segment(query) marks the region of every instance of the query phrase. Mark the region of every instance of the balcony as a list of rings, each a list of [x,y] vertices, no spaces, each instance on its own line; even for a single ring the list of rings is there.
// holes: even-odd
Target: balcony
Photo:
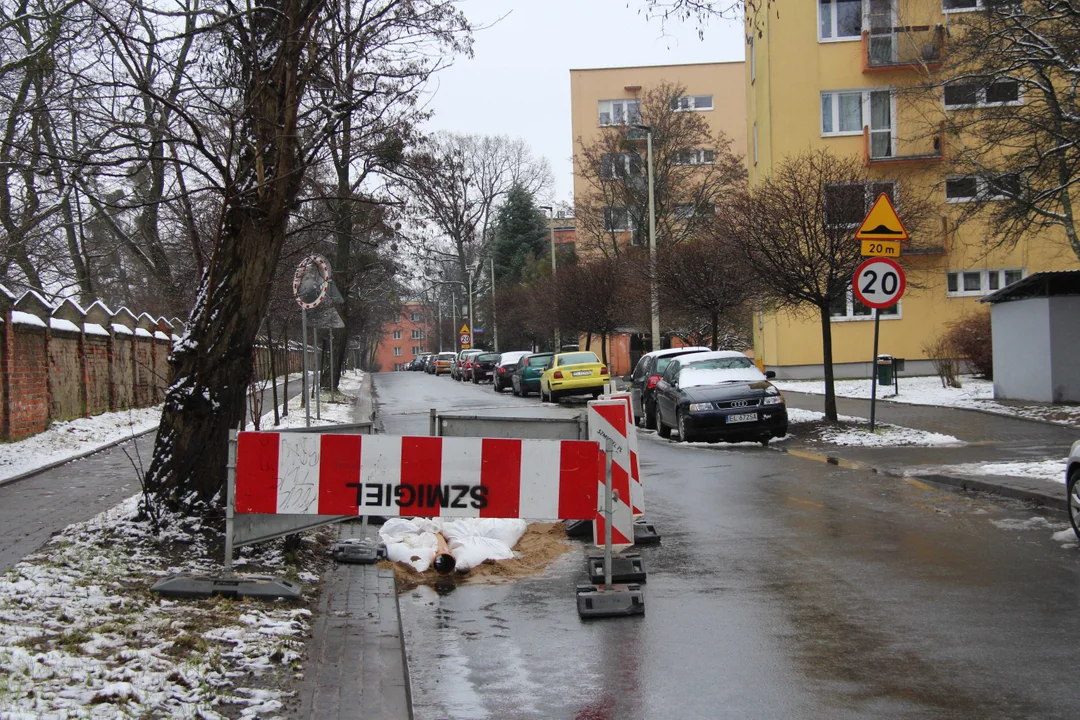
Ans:
[[[904,139],[898,138],[893,130],[871,130],[869,126],[863,127],[864,166],[868,167],[881,165],[940,161],[944,158],[945,138],[944,122],[935,131]]]
[[[944,58],[946,35],[943,25],[925,26],[877,27],[862,31],[862,56],[864,73],[880,72],[901,69],[913,69],[922,68],[930,70],[939,68]]]

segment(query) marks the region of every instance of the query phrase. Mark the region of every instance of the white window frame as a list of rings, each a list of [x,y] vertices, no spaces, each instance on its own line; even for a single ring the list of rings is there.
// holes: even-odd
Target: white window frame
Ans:
[[[816,0],[816,27],[815,31],[819,43],[852,42],[861,41],[862,32],[865,28],[866,24],[866,4],[865,0],[861,4],[861,12],[862,22],[860,26],[859,34],[852,36],[836,37],[836,22],[837,14],[835,10],[836,0],[830,0],[829,4],[833,6],[831,28],[832,36],[827,38],[821,37],[821,9],[822,1]]]
[[[394,330],[393,333],[393,339],[398,340],[400,340],[402,336],[401,331],[402,330]]]
[[[850,284],[847,289],[845,315],[832,315],[830,310],[830,322],[852,322],[871,321],[875,318],[873,310],[866,315],[854,315],[854,308],[855,300],[853,291]],[[898,301],[897,303],[889,308],[882,309],[879,314],[882,320],[902,320],[902,301]]]
[[[999,107],[1012,107],[1024,105],[1024,100],[1023,87],[1020,82],[1014,78],[1004,77],[997,80],[1014,80],[1017,84],[1017,100],[1013,101],[999,102],[985,102],[987,87],[976,87],[977,99],[974,104],[948,104],[945,98],[945,89],[943,88],[941,97],[943,108],[948,111],[951,110],[958,110]],[[977,83],[965,83],[961,82],[954,85],[974,85]]]
[[[981,297],[1006,287],[1006,272],[1020,272],[1020,280],[1027,276],[1026,268],[1020,267],[1005,267],[1001,268],[956,270],[946,271],[946,297]],[[963,290],[963,274],[974,274],[979,273],[980,281],[980,290]],[[957,291],[948,290],[948,279],[951,275],[957,277]],[[998,276],[998,288],[990,289],[990,277],[993,274]]]
[[[677,112],[696,112],[711,111],[715,109],[714,94],[708,94],[706,95],[687,95],[672,99],[670,105],[678,105],[675,107],[671,107],[672,111]],[[698,107],[697,102],[698,98],[706,98],[710,99],[708,107]],[[686,107],[683,106],[685,100]]]
[[[413,329],[411,333],[411,339],[423,339],[424,335],[423,331],[419,329]]]
[[[894,89],[890,87],[874,87],[833,90],[824,90],[819,93],[819,128],[821,137],[844,137],[862,135],[864,127],[868,127],[871,117],[871,93],[888,91],[890,95],[890,124],[892,156],[895,156],[896,148],[897,106]],[[839,131],[839,94],[861,94],[861,116],[859,129],[854,131]],[[820,99],[827,95],[832,96],[831,107],[831,119],[834,130],[826,132],[824,124],[824,104]]]
[[[635,123],[630,122],[630,105],[636,105],[637,109],[637,124],[640,123],[640,99],[636,98],[624,98],[620,99],[602,100],[598,101],[598,110],[597,121],[599,127],[618,126]],[[614,104],[619,104],[623,106],[623,120],[615,122]],[[605,107],[611,121],[604,123],[601,116],[605,111]]]
[[[412,346],[411,350],[411,354],[415,356],[420,354],[421,349],[420,346]]]
[[[411,312],[410,315],[411,321],[416,322],[420,321],[422,319],[421,314],[422,313],[415,312]]]
[[[604,224],[606,232],[633,232],[635,228],[633,219],[628,209],[624,207],[616,207],[612,206],[605,209],[605,213]],[[622,216],[625,221],[625,227],[608,227],[608,213],[610,212],[613,219],[615,211],[621,211]]]
[[[696,148],[694,149],[677,151],[673,156],[672,164],[678,166],[688,166],[711,165],[715,164],[716,151],[714,149],[704,148],[700,149]],[[690,160],[690,162],[683,162],[684,158]]]
[[[947,193],[947,186],[943,185],[943,191],[946,192],[945,202],[950,204],[959,203],[980,202],[1005,200],[1009,199],[1007,195],[993,195],[989,194],[989,179],[985,177],[976,175],[970,175],[968,176],[947,176],[946,182],[955,180],[974,179],[976,182],[976,195],[972,196],[956,197],[950,198]]]
[[[399,346],[395,346],[393,350],[393,355],[396,357],[401,357],[402,355],[402,348]]]
[[[645,159],[636,153],[626,152],[624,153],[604,153],[601,158],[599,177],[606,180],[618,180],[628,178],[632,176],[644,174]],[[604,173],[607,168],[605,164],[607,156],[614,156],[616,155],[622,160],[622,174],[613,173],[609,174]],[[635,156],[639,159],[641,172],[634,173],[633,159]],[[615,165],[610,166],[614,169]]]
[[[976,12],[984,9],[984,5],[983,0],[976,0],[976,4],[975,7],[967,8],[947,8],[945,0],[942,0],[942,12],[946,14],[951,13]]]
[[[875,179],[864,182],[850,183],[830,183],[825,186],[825,193],[829,187],[838,186],[860,185],[863,189],[864,199],[864,218],[869,211],[880,193],[880,187],[876,193],[872,188],[883,185],[892,185],[892,191],[891,199],[894,205],[899,197],[900,185],[897,180],[887,179]],[[839,227],[846,227],[857,228],[861,220],[858,220],[852,223],[842,224],[836,225]]]

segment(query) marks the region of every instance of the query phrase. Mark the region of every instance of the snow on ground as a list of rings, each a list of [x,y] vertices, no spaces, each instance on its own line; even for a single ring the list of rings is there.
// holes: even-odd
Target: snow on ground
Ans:
[[[279,689],[287,677],[300,673],[305,638],[310,632],[309,598],[299,603],[238,601],[220,598],[177,601],[163,599],[146,591],[159,576],[180,572],[219,571],[220,547],[208,547],[198,520],[174,518],[160,536],[155,538],[147,521],[137,518],[138,495],[86,522],[74,524],[0,578],[0,718],[76,718],[176,717],[181,718],[274,717],[289,694]],[[289,573],[281,540],[239,551],[262,572]]]
[[[222,599],[168,601],[146,591],[161,576],[184,572],[201,574],[221,572],[220,536],[208,531],[197,518],[168,518],[162,534],[155,536],[148,521],[138,516],[139,496],[134,496],[89,521],[72,525],[0,578],[0,719],[165,717],[215,719],[230,717],[269,718],[279,717],[291,693],[280,689],[301,675],[304,643],[311,630],[310,595],[298,603]],[[131,435],[133,422],[113,414],[53,426],[47,433],[3,446],[2,468],[12,475],[52,461],[40,456],[64,427],[84,425],[85,442],[72,455]],[[312,558],[324,557],[316,532],[304,534],[302,550],[285,554],[281,539],[240,549],[233,564],[250,572],[288,576],[315,588],[319,575],[299,571],[294,562],[311,568]],[[363,374],[344,375],[335,402],[324,393],[322,421],[312,419],[312,425],[350,422]],[[135,432],[155,427],[160,409],[132,411],[144,414]],[[289,426],[305,425],[299,397],[290,404]],[[272,407],[263,419],[263,429],[272,428]],[[12,458],[20,459],[19,472]]]
[[[152,407],[105,413],[94,417],[54,423],[45,431],[24,440],[0,444],[0,481],[28,472],[52,463],[59,462],[96,450],[109,444],[155,428],[159,422],[162,405]]]
[[[311,424],[350,424],[354,422],[354,412],[357,397],[363,382],[364,373],[357,371],[346,371],[341,376],[337,391],[332,398],[329,392],[323,390],[318,414],[322,419],[317,419],[317,409],[313,397],[310,412]],[[273,408],[268,405],[264,407],[260,425],[261,431],[273,431],[277,429],[301,428],[306,426],[306,417],[303,405],[303,393],[299,393],[289,401],[287,416],[280,418],[280,425],[273,426]],[[299,375],[295,381],[290,375],[290,390],[295,382],[299,383]],[[254,426],[249,419],[247,426],[247,430],[254,430]]]
[[[970,463],[942,466],[935,468],[936,472],[977,476],[984,475],[989,475],[1036,478],[1065,485],[1066,459],[1059,460],[1053,459],[1040,461],[1022,462]],[[920,472],[926,472],[924,467]]]
[[[994,400],[993,382],[962,375],[960,388],[944,388],[936,375],[915,377],[900,377],[899,382],[899,395],[894,394],[892,385],[877,388],[879,399],[912,404],[952,407],[981,410],[1006,415],[1051,421],[1060,424],[1070,425],[1080,423],[1080,406],[1072,405],[1007,404]],[[836,396],[869,399],[871,392],[871,379],[839,380],[835,382]],[[791,380],[774,380],[773,384],[782,390],[814,394],[824,394],[824,380],[795,381]]]
[[[65,461],[102,448],[108,445],[156,428],[160,419],[162,405],[152,407],[105,413],[91,417],[52,423],[47,430],[23,440],[0,444],[0,482],[54,463]],[[341,405],[342,395],[355,395],[363,377],[363,373],[345,373],[342,377],[336,403],[328,403],[329,394],[324,394],[323,413],[331,418],[327,424],[347,423],[352,421],[350,411]],[[296,427],[291,404],[289,422],[282,427]],[[289,377],[290,384],[300,382],[300,373]],[[270,420],[268,425],[272,427],[272,408],[267,407]],[[293,401],[299,409],[300,400],[298,395]],[[303,426],[303,413],[301,408],[299,423]]]
[[[875,423],[875,432],[870,433],[868,424],[863,419],[850,416],[838,416],[841,423],[855,424],[855,426],[839,427],[823,426],[817,439],[828,444],[844,446],[885,447],[908,446],[942,446],[963,445],[963,442],[952,436],[883,423]],[[789,424],[800,424],[823,421],[824,413],[796,408],[788,408]]]

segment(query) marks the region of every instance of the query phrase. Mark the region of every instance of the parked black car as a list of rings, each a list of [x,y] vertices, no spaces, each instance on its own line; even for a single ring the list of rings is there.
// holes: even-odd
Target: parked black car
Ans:
[[[493,388],[496,393],[501,393],[506,389],[512,387],[512,374],[517,368],[519,363],[523,361],[530,353],[530,351],[513,351],[502,353],[499,360],[496,364],[493,376]]]
[[[499,359],[500,354],[496,353],[483,353],[473,357],[469,375],[473,384],[478,384],[482,381],[492,380],[495,366]]]
[[[624,379],[630,382],[630,389],[634,414],[637,423],[648,429],[656,429],[656,414],[654,390],[669,363],[676,357],[694,353],[707,352],[711,349],[707,347],[692,346],[654,351],[641,356],[632,374]]]
[[[768,380],[775,373],[762,374],[744,354],[732,350],[692,354],[672,360],[655,389],[658,434],[666,439],[675,428],[683,442],[698,439],[736,441],[754,440],[766,445],[772,437],[782,437],[787,434],[788,419],[783,396]]]

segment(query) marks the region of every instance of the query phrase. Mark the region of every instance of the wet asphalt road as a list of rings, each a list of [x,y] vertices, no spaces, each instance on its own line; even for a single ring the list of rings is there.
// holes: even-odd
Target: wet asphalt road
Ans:
[[[403,593],[400,600],[417,718],[579,718],[583,720],[645,718],[1079,718],[1080,552],[1050,537],[1068,524],[1062,516],[1038,514],[1019,504],[938,490],[923,484],[825,464],[760,447],[681,447],[648,433],[640,436],[648,518],[663,535],[663,545],[642,548],[648,573],[645,617],[582,622],[577,615],[573,587],[586,579],[580,551],[565,554],[544,576],[498,585],[466,585],[441,593],[425,587]],[[380,417],[387,433],[427,434],[427,407],[495,413],[577,413],[581,408],[556,408],[419,373],[376,375]]]

